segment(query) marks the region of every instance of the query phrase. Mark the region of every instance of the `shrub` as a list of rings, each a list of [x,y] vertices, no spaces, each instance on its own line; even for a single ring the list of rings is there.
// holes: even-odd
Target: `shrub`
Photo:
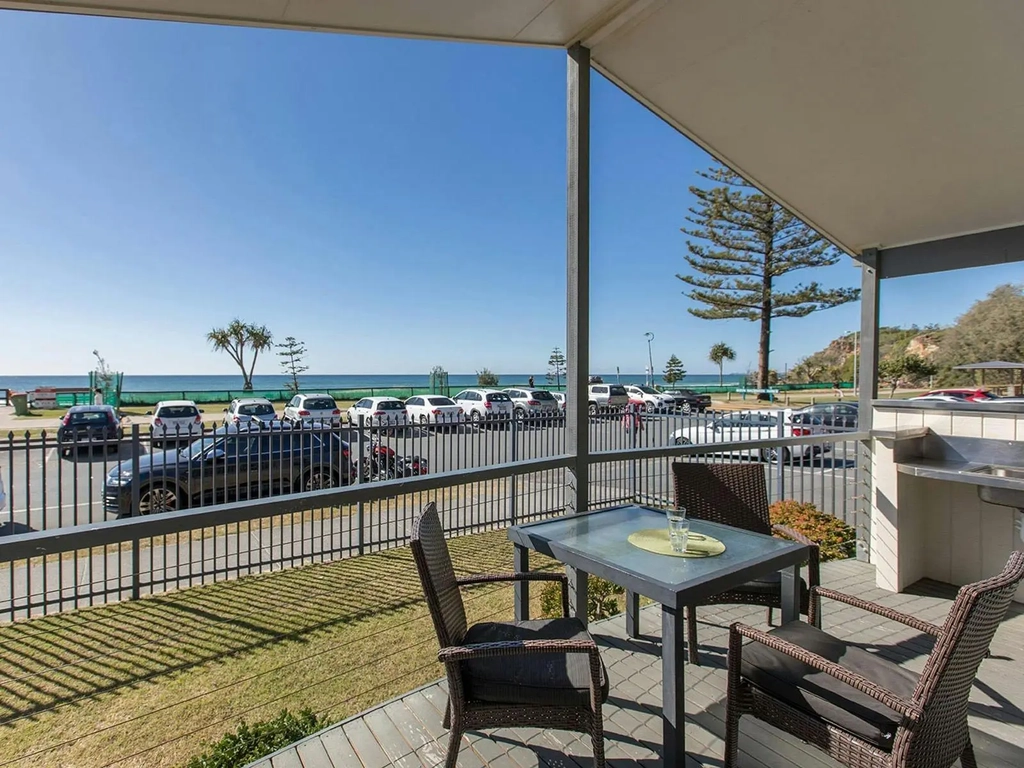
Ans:
[[[326,727],[329,723],[327,716],[318,716],[305,707],[296,714],[285,709],[272,719],[251,723],[241,722],[234,732],[227,733],[219,740],[207,745],[207,751],[190,759],[185,768],[240,768],[245,765],[289,745]]]
[[[813,504],[787,500],[783,500],[771,504],[770,513],[772,523],[788,526],[819,544],[821,562],[852,557],[856,554],[856,533],[853,528],[837,518],[820,512]]]
[[[588,581],[588,619],[592,621],[607,618],[620,612],[620,606],[619,597],[624,594],[624,589],[604,579],[590,575]],[[553,618],[562,617],[562,608],[561,585],[557,582],[547,582],[541,591],[541,610],[544,617]]]

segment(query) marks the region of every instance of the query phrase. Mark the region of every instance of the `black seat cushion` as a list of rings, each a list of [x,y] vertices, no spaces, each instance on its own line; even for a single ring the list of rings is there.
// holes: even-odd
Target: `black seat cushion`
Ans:
[[[591,673],[587,653],[545,653],[494,657],[463,662],[463,670],[467,699],[487,702],[574,706],[589,706]],[[590,636],[583,624],[575,617],[506,623],[482,622],[470,627],[463,641],[464,646],[479,643],[532,640],[589,640]],[[608,693],[608,679],[602,662],[601,671],[601,701],[606,701]]]
[[[891,750],[896,730],[901,720],[900,715],[852,687],[789,656],[752,641],[743,646],[741,674],[755,686],[799,710],[823,720],[884,750]],[[918,680],[916,674],[865,650],[844,642],[806,623],[796,621],[771,630],[771,634],[812,652],[855,672],[899,696],[910,699]]]
[[[708,598],[708,604],[714,604],[718,602],[723,602],[725,597],[731,598],[736,595],[749,594],[778,599],[776,605],[781,605],[781,582],[782,576],[780,572],[776,571],[759,578],[730,589],[724,595]],[[801,603],[805,612],[808,605],[809,593],[806,581],[801,577],[800,582]]]

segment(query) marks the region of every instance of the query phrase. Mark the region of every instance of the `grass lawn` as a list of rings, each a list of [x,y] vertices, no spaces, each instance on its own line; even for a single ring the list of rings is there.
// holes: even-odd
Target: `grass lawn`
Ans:
[[[18,766],[177,766],[242,720],[264,719],[285,707],[295,710],[306,705],[336,721],[443,675],[436,658],[436,641],[408,547],[351,559],[216,584],[140,600],[25,621],[0,628],[0,716],[3,744],[0,762],[17,761]],[[503,530],[454,539],[450,543],[457,573],[511,571],[512,550]],[[512,618],[512,587],[483,585],[464,591],[470,621]],[[533,567],[552,569],[556,563],[535,554]],[[539,615],[538,587],[531,592],[534,615]]]

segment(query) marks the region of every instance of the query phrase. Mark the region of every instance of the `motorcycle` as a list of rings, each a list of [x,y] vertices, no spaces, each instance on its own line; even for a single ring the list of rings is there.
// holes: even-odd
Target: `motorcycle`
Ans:
[[[393,449],[375,437],[367,446],[367,454],[361,460],[361,478],[363,482],[394,479],[428,474],[428,463],[426,459],[418,456],[401,456]]]

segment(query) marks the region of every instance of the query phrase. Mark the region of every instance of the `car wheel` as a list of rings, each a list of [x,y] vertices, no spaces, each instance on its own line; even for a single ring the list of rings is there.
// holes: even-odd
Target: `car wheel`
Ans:
[[[684,402],[681,408],[683,415],[690,415],[692,411],[692,405],[688,402]]]
[[[422,413],[419,417],[419,422],[421,425],[425,425],[428,423],[428,419],[426,415]]]
[[[776,463],[782,462],[783,463],[790,463],[790,453],[788,448],[783,447],[781,451],[777,448],[765,448],[761,449],[761,457],[765,462]]]
[[[590,403],[588,407],[588,411],[589,415],[593,416],[598,413],[598,407],[596,403]]]
[[[154,513],[178,511],[180,505],[180,501],[177,490],[158,485],[145,487],[140,494],[139,513],[144,515]]]
[[[524,409],[518,408],[514,412],[514,417],[520,421],[524,421],[526,417],[526,413]]]
[[[474,411],[471,415],[471,421],[473,424],[478,426],[482,420],[482,416],[478,411]]]
[[[654,402],[647,402],[645,408],[646,412],[649,414],[653,414],[656,410]]]
[[[304,491],[312,491],[336,487],[339,485],[337,475],[332,471],[320,469],[314,469],[307,474],[302,485]]]

